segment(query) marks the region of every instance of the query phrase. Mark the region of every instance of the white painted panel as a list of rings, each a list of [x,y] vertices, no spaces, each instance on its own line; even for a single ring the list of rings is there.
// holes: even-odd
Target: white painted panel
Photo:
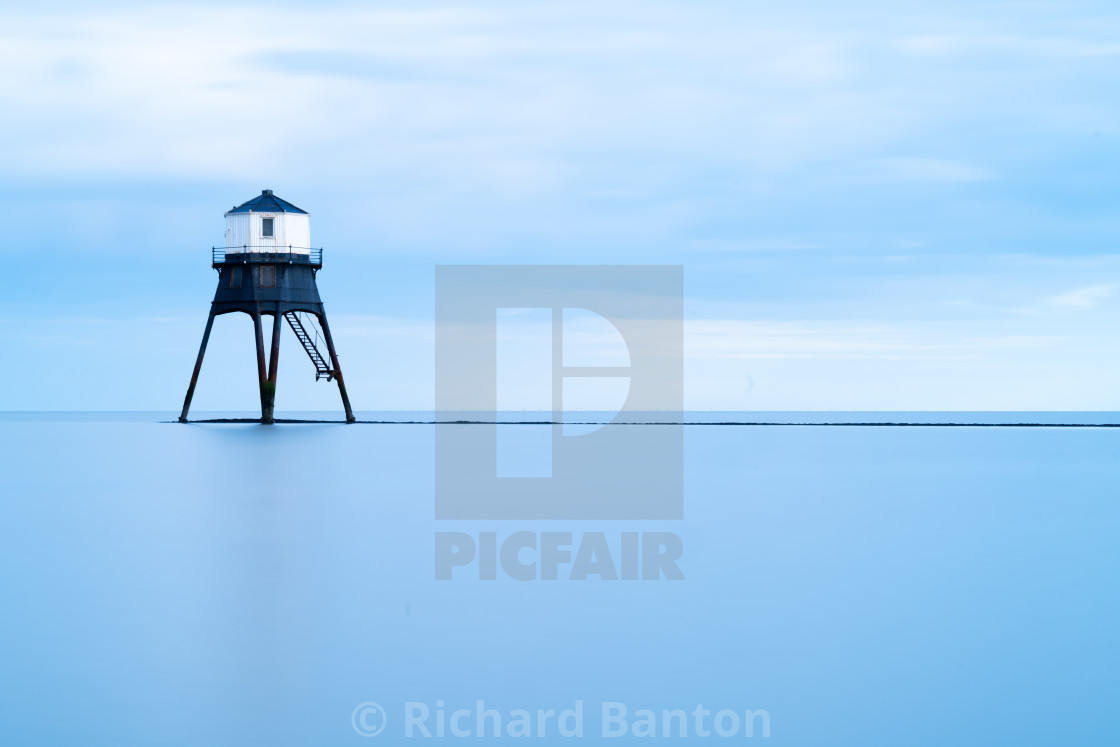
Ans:
[[[285,214],[285,241],[292,247],[291,252],[305,254],[309,252],[310,243],[309,216],[301,214]]]
[[[249,214],[237,214],[227,215],[227,239],[226,243],[227,249],[239,248],[243,246],[248,246],[251,242],[251,238],[249,230]]]
[[[308,254],[310,245],[309,216],[305,214],[285,213],[281,212],[273,213],[252,212],[226,215],[226,248],[230,251],[248,247],[247,252],[283,252],[290,251],[294,253]],[[270,238],[262,237],[262,218],[274,218],[274,236]]]

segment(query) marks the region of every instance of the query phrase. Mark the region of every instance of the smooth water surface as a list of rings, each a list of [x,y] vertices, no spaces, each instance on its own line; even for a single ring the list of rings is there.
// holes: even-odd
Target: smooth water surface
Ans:
[[[631,708],[766,710],[772,736],[750,740],[785,745],[1089,744],[1116,739],[1115,698],[1120,689],[1118,642],[1120,429],[733,427],[696,425],[685,428],[685,520],[678,522],[436,522],[433,517],[433,427],[429,425],[332,425],[174,424],[171,414],[7,415],[0,419],[2,518],[0,525],[0,742],[16,745],[368,745],[350,723],[357,705],[376,700],[389,715],[382,743],[401,744],[405,701],[456,708],[563,709],[583,700],[585,739],[599,741],[601,701],[618,701]],[[434,532],[590,531],[667,531],[681,536],[683,581],[491,581],[466,572],[449,581],[433,580]],[[569,742],[553,733],[535,743]]]

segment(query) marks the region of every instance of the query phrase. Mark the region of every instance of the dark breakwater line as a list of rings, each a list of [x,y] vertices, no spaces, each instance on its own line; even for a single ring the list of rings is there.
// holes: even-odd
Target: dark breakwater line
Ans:
[[[555,421],[518,421],[462,420],[441,421],[427,420],[356,420],[351,424],[358,425],[578,425],[637,425],[660,426],[672,425],[695,426],[782,427],[904,427],[1037,428],[1120,428],[1120,423],[984,423],[956,422],[948,423],[926,422],[803,422],[729,421],[695,422],[669,421],[577,421],[566,423]],[[260,419],[244,418],[190,419],[187,424],[260,424]],[[341,420],[320,420],[275,418],[274,424],[348,424]],[[180,421],[160,421],[164,423],[177,423]]]

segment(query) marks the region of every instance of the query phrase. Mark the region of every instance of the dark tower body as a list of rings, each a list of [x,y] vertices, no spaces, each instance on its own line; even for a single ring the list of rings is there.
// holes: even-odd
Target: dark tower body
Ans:
[[[347,422],[355,421],[349,401],[326,315],[316,284],[316,274],[322,267],[322,250],[296,245],[279,243],[284,239],[307,237],[307,213],[265,190],[262,194],[227,213],[227,248],[213,250],[212,266],[220,273],[217,287],[179,422],[187,422],[187,417],[215,317],[232,312],[244,312],[253,318],[260,391],[261,423],[273,423],[282,316],[286,320],[316,369],[316,377],[337,381]],[[266,364],[263,316],[272,316],[270,353]],[[322,341],[308,316],[315,319],[322,331]],[[327,358],[319,349],[320,343],[326,346]],[[230,243],[239,239],[246,241],[238,246]]]

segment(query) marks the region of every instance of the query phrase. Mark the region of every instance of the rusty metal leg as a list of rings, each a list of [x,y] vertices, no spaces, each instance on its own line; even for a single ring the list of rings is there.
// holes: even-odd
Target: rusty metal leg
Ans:
[[[327,321],[325,311],[323,313],[316,315],[323,330],[325,340],[327,345],[334,377],[337,381],[345,411],[347,423],[353,423],[355,420],[348,397],[341,370]]]
[[[273,422],[279,351],[281,325],[281,315],[277,312],[273,317],[272,341],[269,361],[268,380],[268,387],[266,393],[266,407],[264,413],[264,422]]]
[[[259,378],[261,411],[261,423],[272,423],[271,413],[266,404],[268,400],[267,394],[268,386],[262,326],[262,316],[259,307],[252,315],[254,324],[257,358]]]
[[[215,316],[212,308],[207,321],[199,352],[197,358],[188,390],[186,394],[182,411],[178,422],[187,423],[187,417],[202,365],[205,352]]]

